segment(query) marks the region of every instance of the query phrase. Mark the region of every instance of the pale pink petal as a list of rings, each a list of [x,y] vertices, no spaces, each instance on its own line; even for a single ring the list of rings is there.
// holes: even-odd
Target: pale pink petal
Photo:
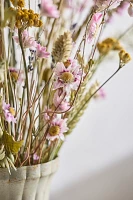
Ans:
[[[41,0],[41,14],[44,15],[48,16],[49,17],[55,18],[59,18],[59,11],[58,11],[56,6],[54,5],[52,0]]]

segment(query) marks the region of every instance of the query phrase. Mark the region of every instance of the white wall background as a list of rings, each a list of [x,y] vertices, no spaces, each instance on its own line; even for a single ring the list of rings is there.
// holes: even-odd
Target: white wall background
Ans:
[[[71,135],[67,137],[64,145],[60,153],[60,167],[53,180],[50,200],[118,200],[133,200],[133,124],[133,61],[132,61],[120,71],[104,88],[106,92],[106,100],[92,100],[89,106],[81,120]],[[96,75],[95,79],[98,79],[102,83],[114,72],[118,65],[118,59],[116,55],[113,59],[113,55],[111,54],[108,59],[101,66]],[[109,28],[106,32],[106,36],[116,36],[120,33],[122,29],[126,29],[133,22],[133,18],[129,18],[126,13],[122,18],[120,16],[114,23],[114,25],[110,24]],[[129,41],[129,43],[126,47],[124,42],[123,44],[126,50],[129,51],[133,59],[133,36],[132,39],[132,45],[129,39],[129,34],[123,39]]]

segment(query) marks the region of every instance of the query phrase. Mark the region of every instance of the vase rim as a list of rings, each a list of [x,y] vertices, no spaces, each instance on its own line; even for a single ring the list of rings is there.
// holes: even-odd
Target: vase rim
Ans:
[[[18,181],[24,179],[24,180],[34,178],[36,178],[34,179],[42,177],[47,176],[54,173],[58,170],[59,163],[59,159],[58,157],[46,163],[39,164],[35,165],[27,166],[23,166],[16,169],[18,170],[11,169],[11,176],[9,173],[7,168],[0,168],[0,180],[11,180],[9,181],[13,180],[14,182],[14,180]]]

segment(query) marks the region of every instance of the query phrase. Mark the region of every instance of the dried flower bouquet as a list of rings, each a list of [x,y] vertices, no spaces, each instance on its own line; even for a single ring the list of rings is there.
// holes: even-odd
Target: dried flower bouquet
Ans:
[[[67,135],[70,134],[78,122],[92,97],[104,97],[104,92],[102,88],[121,68],[131,60],[130,56],[121,45],[119,40],[130,28],[126,32],[124,29],[119,38],[114,38],[110,37],[100,42],[100,37],[106,27],[114,14],[122,12],[125,8],[131,17],[133,16],[133,6],[131,1],[113,0],[99,0],[85,1],[59,0],[55,1],[49,0],[41,0],[41,2],[27,0],[0,0],[1,9],[0,14],[0,167],[7,167],[10,173],[10,168],[15,168],[27,165],[31,165],[48,162],[52,160],[57,156],[61,146]],[[118,55],[119,64],[115,72],[101,86],[97,81],[88,88],[88,84],[95,73],[100,63],[111,51]],[[88,52],[88,56],[84,55]]]

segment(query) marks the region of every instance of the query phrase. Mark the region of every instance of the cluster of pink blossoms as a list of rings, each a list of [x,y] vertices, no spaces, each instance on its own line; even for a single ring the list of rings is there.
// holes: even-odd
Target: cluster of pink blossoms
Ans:
[[[111,8],[116,8],[116,7],[118,8],[118,12],[121,12],[121,6],[119,9],[119,5],[121,5],[120,3],[124,0],[113,0],[115,1],[107,0],[94,0],[96,8],[96,13],[93,15],[88,27],[88,36],[87,38],[88,42],[92,42],[92,40],[96,37],[97,31],[99,27],[101,22],[102,22],[102,15],[103,17],[102,11],[108,7],[109,6]],[[126,2],[125,1],[125,5],[123,2],[123,9],[126,8],[127,4],[130,4],[128,8],[128,13],[132,18],[133,16],[133,7],[132,3]]]
[[[67,61],[67,65],[61,62],[57,63],[57,64],[54,70],[54,81],[53,88],[55,91],[53,101],[56,111],[61,112],[65,112],[71,108],[70,103],[70,97],[71,91],[79,89],[78,88],[83,75],[79,65],[78,66],[77,60],[73,59],[75,60],[69,60]],[[53,114],[51,109],[47,110],[45,110],[46,114],[44,115],[45,119],[46,120],[47,120],[50,126],[49,131],[47,137],[47,139],[52,141],[59,138],[62,140],[64,140],[64,135],[63,133],[67,132],[68,128],[67,127],[67,118],[62,119],[61,116],[61,114]],[[52,117],[50,116],[53,115]]]
[[[88,41],[89,42],[90,42],[96,37],[97,31],[99,27],[100,23],[102,19],[102,15],[103,17],[102,13],[95,13],[92,18],[89,25],[88,30],[88,39],[87,37]]]
[[[58,109],[56,110],[60,112],[68,111],[66,110],[70,109],[70,104],[68,100],[69,96],[66,96],[66,91],[65,93],[62,89],[58,89],[58,91],[57,89],[54,95],[53,102],[54,106]]]
[[[54,5],[52,0],[41,0],[41,14],[49,17],[55,18],[59,18],[59,11],[58,11],[56,6]]]
[[[36,42],[34,38],[29,36],[29,34],[27,30],[24,30],[22,34],[22,36],[23,48],[32,48],[36,46]],[[13,36],[13,38],[18,45],[19,43],[19,37],[17,36]]]
[[[23,48],[28,48],[37,50],[36,51],[36,57],[39,58],[48,58],[50,54],[51,53],[49,53],[46,51],[46,47],[44,47],[39,44],[35,41],[34,37],[29,36],[29,34],[27,30],[24,30],[22,34],[22,38]],[[13,38],[18,45],[19,43],[19,38],[18,36],[14,36]]]
[[[94,0],[95,2],[96,7],[97,5],[98,10],[102,10],[108,7],[109,5],[110,8],[114,8],[118,6],[123,0],[111,0],[113,1],[109,0]]]
[[[4,115],[6,121],[10,123],[11,122],[16,123],[16,118],[13,116],[15,116],[15,112],[14,108],[11,107],[10,104],[7,104],[4,102],[3,101],[2,108]]]
[[[15,68],[14,67],[10,67],[9,70],[11,77],[17,82],[22,83],[24,80],[23,71]]]

